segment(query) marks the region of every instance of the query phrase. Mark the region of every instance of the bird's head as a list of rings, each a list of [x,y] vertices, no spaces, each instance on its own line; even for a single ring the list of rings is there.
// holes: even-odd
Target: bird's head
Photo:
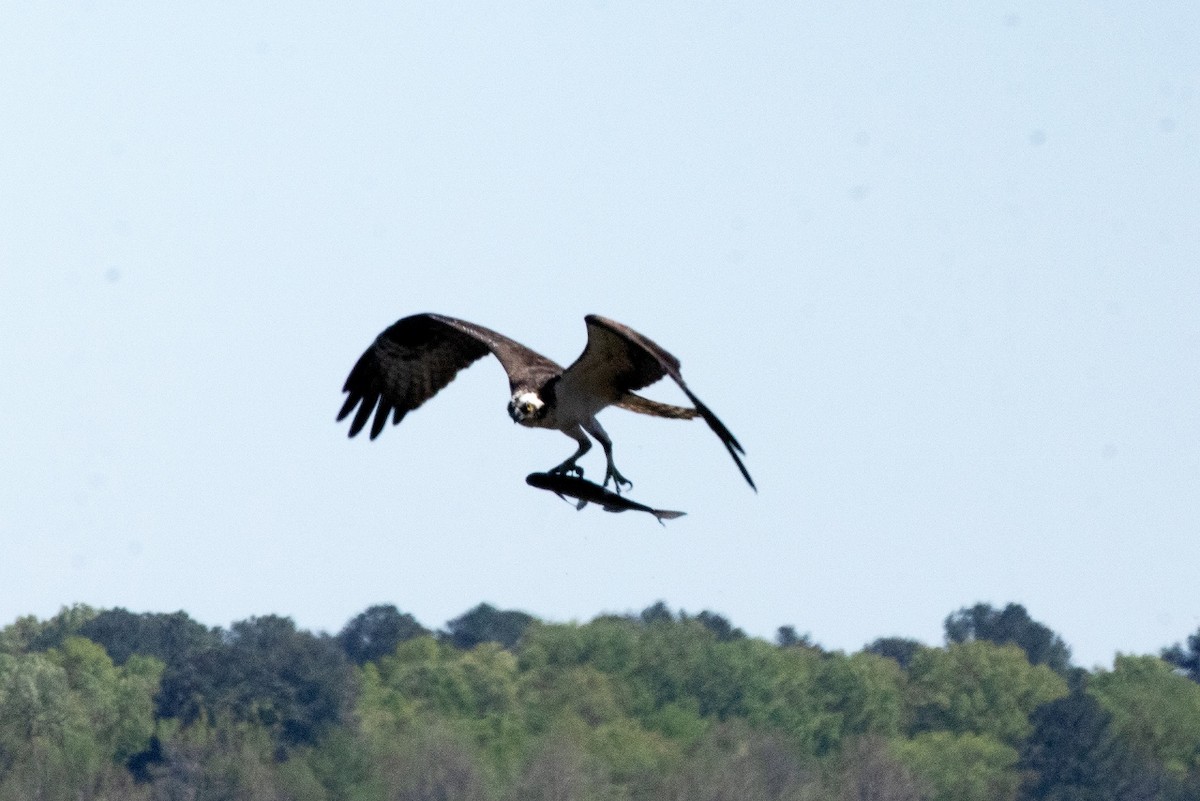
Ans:
[[[533,421],[544,415],[546,409],[545,404],[536,393],[529,391],[521,391],[513,395],[508,405],[508,413],[516,423],[524,423]]]

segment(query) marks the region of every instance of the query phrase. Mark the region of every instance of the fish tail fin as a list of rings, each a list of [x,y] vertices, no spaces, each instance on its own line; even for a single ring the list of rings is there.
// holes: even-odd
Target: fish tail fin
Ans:
[[[664,521],[667,520],[676,519],[685,515],[686,513],[681,511],[659,510],[653,510],[653,513],[657,520],[665,527]]]

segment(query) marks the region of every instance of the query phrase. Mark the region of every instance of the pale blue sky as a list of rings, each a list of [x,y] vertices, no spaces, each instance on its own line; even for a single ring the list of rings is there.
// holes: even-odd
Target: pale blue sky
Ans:
[[[5,4],[0,25],[0,623],[77,602],[147,611],[184,610],[210,625],[275,612],[330,632],[371,604],[390,601],[434,627],[483,600],[559,622],[642,608],[658,599],[689,610],[714,609],[760,637],[790,623],[828,647],[852,650],[883,634],[940,642],[943,617],[974,601],[1019,602],[1068,641],[1081,665],[1107,664],[1115,651],[1152,653],[1200,627],[1200,47],[1200,7],[1193,3],[838,3],[231,4]],[[483,361],[377,442],[349,441],[334,420],[347,370],[380,329],[414,311],[440,311],[492,326],[567,364],[583,348],[583,314],[596,311],[636,327],[681,357],[689,384],[739,436],[761,493],[751,493],[717,440],[702,425],[602,414],[636,500],[689,513],[662,530],[648,515],[577,512],[522,479],[567,457],[574,443],[559,434],[521,430],[506,417],[507,383],[495,360]],[[583,462],[595,476],[604,464],[598,449]],[[648,394],[679,401],[667,385]]]

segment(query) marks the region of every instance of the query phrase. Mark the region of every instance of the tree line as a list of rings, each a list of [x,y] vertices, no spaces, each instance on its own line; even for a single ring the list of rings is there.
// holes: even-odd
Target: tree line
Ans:
[[[719,613],[674,611],[660,601],[635,615],[602,615],[586,623],[559,624],[482,604],[433,631],[390,604],[367,608],[333,636],[298,629],[290,618],[268,615],[212,629],[179,612],[165,614],[71,606],[48,620],[20,618],[0,631],[0,800],[265,801],[501,801],[838,799],[852,801],[1200,800],[1200,630],[1157,655],[1117,655],[1112,668],[1077,668],[1061,638],[1018,605],[964,607],[945,618],[945,643],[935,648],[904,638],[880,638],[854,653],[826,650],[789,626],[780,627],[774,642],[748,636]]]

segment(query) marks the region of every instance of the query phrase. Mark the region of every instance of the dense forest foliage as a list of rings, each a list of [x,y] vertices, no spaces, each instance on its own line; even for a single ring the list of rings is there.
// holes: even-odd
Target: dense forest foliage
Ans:
[[[183,614],[137,614],[121,609],[66,608],[49,620],[22,618],[0,631],[0,800],[265,801],[601,801],[732,801],[838,799],[843,801],[1200,799],[1200,631],[1156,656],[1120,655],[1109,670],[1075,668],[1063,640],[1016,604],[1000,609],[982,603],[949,615],[941,648],[898,638],[881,638],[853,654],[826,651],[791,627],[781,627],[774,643],[747,636],[720,614],[675,612],[660,602],[636,615],[599,617],[586,624],[555,624],[483,604],[433,632],[393,606],[370,607],[333,636],[300,631],[289,618],[266,615],[212,630]]]

